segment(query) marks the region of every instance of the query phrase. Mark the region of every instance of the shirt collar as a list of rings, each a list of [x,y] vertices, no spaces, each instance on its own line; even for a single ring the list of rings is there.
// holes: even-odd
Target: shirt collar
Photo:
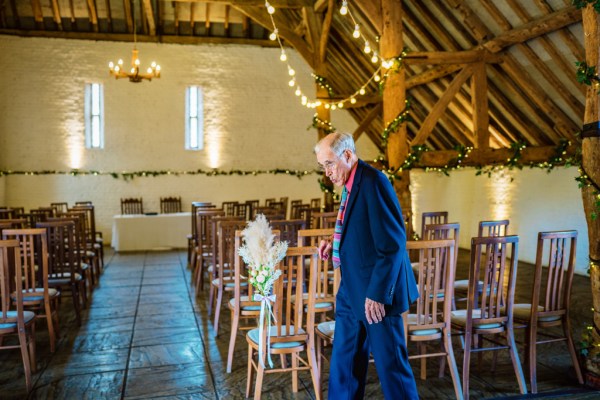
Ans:
[[[359,162],[356,162],[352,169],[349,177],[345,185],[347,192],[350,193],[352,188],[353,183],[355,176],[356,171],[358,163]]]

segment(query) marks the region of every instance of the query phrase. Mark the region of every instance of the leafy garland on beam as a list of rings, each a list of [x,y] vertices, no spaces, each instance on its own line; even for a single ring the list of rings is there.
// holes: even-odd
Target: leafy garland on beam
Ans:
[[[572,4],[576,6],[577,9],[581,9],[584,8],[589,4],[593,4],[593,7],[597,13],[600,13],[600,0],[572,0]]]
[[[379,83],[379,90],[380,94],[384,94],[383,93],[387,80],[392,73],[398,73],[404,65],[403,61],[406,56],[410,51],[408,47],[404,47],[404,48],[400,54],[392,59],[387,72],[383,76],[383,77]]]
[[[597,183],[592,180],[582,166],[580,166],[579,169],[580,176],[574,179],[578,182],[579,189],[582,189],[586,187],[594,187],[593,195],[595,198],[595,204],[594,202],[595,210],[591,214],[592,221],[596,219],[600,213],[600,187]]]
[[[278,175],[283,174],[297,177],[299,179],[307,175],[317,174],[321,174],[321,171],[316,170],[294,170],[277,168],[268,170],[241,170],[237,169],[227,170],[221,170],[217,169],[205,170],[200,169],[196,170],[182,171],[160,170],[150,170],[127,172],[107,172],[92,170],[81,170],[75,169],[67,171],[54,170],[24,171],[0,170],[0,177],[15,175],[33,176],[56,175],[83,176],[110,176],[116,179],[121,179],[128,181],[142,177],[172,176],[191,175],[222,176],[230,176],[234,175],[243,176],[254,176],[268,174]]]
[[[410,112],[411,103],[411,99],[407,98],[405,101],[405,108],[399,113],[397,117],[392,120],[383,131],[381,135],[381,145],[384,150],[388,144],[388,139],[390,135],[398,130],[401,124],[405,122],[411,121]]]
[[[320,86],[322,88],[326,89],[330,98],[334,97],[335,93],[332,87],[328,82],[327,79],[321,76],[316,74],[312,74],[315,80],[316,84]]]
[[[600,94],[600,77],[597,73],[596,66],[588,66],[585,61],[579,61],[575,63],[577,67],[576,78],[578,83],[587,85],[592,86],[598,90],[598,94]]]
[[[322,129],[325,133],[327,135],[336,131],[335,127],[332,125],[330,121],[323,120],[319,118],[317,113],[315,113],[312,120],[312,124],[306,129],[309,130],[312,128],[319,130],[317,129]]]
[[[443,167],[426,167],[425,170],[427,172],[438,172],[448,176],[450,171],[461,169],[463,160],[469,157],[469,155],[473,149],[473,147],[460,145],[456,145],[455,149],[458,153],[457,158],[453,159],[447,164]]]

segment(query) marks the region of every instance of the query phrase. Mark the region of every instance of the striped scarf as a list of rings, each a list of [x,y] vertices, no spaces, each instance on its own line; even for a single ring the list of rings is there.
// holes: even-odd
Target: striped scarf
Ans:
[[[347,190],[345,185],[342,190],[340,205],[338,213],[334,230],[332,252],[332,260],[334,268],[338,268],[341,264],[339,252],[342,230],[343,223],[342,222],[342,218],[346,204],[347,198]]]

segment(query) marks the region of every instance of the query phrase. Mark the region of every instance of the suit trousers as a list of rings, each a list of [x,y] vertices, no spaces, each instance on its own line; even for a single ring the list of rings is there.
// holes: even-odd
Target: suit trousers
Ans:
[[[380,323],[369,324],[364,320],[357,320],[351,309],[342,285],[338,293],[336,303],[335,331],[330,369],[328,397],[331,400],[348,400],[363,399],[365,391],[365,385],[370,353],[373,354],[376,368],[384,396],[389,400],[403,399],[410,400],[419,400],[415,381],[409,361],[404,335],[402,315],[385,316]]]

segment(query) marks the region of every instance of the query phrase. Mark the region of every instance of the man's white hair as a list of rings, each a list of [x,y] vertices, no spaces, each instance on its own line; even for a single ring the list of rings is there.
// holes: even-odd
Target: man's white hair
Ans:
[[[350,133],[341,132],[334,132],[325,137],[328,138],[333,134],[333,138],[330,143],[330,147],[332,151],[337,157],[341,157],[345,150],[350,150],[353,154],[357,154],[356,153],[355,143],[353,137]],[[323,138],[316,144],[314,150],[316,154],[321,150],[322,143],[325,138]]]

